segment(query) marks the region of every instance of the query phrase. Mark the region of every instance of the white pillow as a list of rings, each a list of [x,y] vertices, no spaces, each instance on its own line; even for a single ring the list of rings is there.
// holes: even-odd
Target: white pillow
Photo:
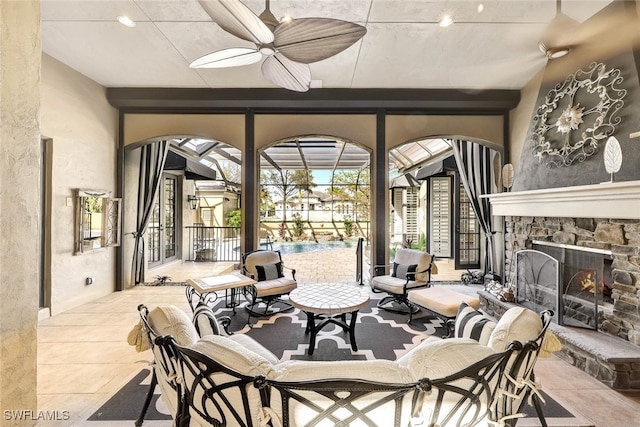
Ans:
[[[261,344],[251,337],[245,334],[236,333],[232,335],[226,336],[231,340],[242,345],[242,346],[251,351],[252,351],[261,356],[274,365],[280,363],[280,360],[269,350]]]
[[[539,334],[542,328],[542,321],[539,315],[533,311],[523,307],[512,307],[504,313],[498,322],[489,340],[488,344],[494,351],[499,352],[504,351],[510,342],[516,340],[522,343],[536,338]]]
[[[182,310],[172,305],[161,305],[150,311],[147,317],[149,324],[159,336],[171,335],[180,346],[190,346],[199,339],[198,333],[189,316]]]
[[[450,338],[442,340],[433,340],[416,348],[409,357],[407,367],[415,381],[424,378],[436,379],[445,377],[458,372],[483,359],[486,357],[495,353],[490,347],[482,345],[473,339],[459,338]]]
[[[262,356],[248,349],[243,345],[225,336],[215,335],[210,335],[202,338],[192,345],[192,349],[204,354],[219,363],[239,373],[250,376],[264,375],[268,377],[273,374],[273,364]]]
[[[273,364],[258,354],[246,348],[241,344],[225,336],[217,335],[208,335],[199,340],[190,348],[205,355],[224,366],[244,375],[251,376],[263,375],[269,377],[274,373]],[[208,380],[220,386],[220,392],[227,398],[227,403],[223,403],[217,395],[212,398],[218,402],[215,406],[210,400],[203,397],[201,387],[195,390],[192,402],[192,406],[202,411],[202,404],[206,406],[208,412],[218,419],[226,418],[228,421],[233,419],[229,408],[233,408],[239,412],[244,421],[244,403],[239,387],[230,385],[236,382],[236,377],[221,373],[212,373]],[[243,387],[247,395],[247,404],[253,425],[265,425],[260,394],[259,390],[250,383]],[[194,411],[190,411],[192,416],[191,425],[210,425]],[[184,370],[186,384],[191,384],[196,380],[188,370]],[[209,383],[205,381],[205,386]]]

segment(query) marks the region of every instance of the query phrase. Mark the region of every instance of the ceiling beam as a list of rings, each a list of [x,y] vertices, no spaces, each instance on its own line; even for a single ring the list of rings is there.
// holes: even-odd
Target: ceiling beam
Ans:
[[[444,112],[465,114],[490,113],[498,114],[515,108],[520,101],[520,90],[488,90],[471,93],[453,89],[315,89],[302,93],[280,89],[213,89],[191,88],[107,88],[107,99],[112,106],[128,112],[221,112],[253,110],[257,113],[286,113],[290,114],[315,112],[320,113],[374,113],[384,108],[389,113],[435,113]]]

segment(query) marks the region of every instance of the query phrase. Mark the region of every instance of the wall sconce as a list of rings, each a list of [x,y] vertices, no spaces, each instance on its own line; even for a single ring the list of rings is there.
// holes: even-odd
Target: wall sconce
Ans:
[[[192,195],[188,195],[187,197],[187,201],[191,210],[195,210],[198,208],[199,202],[199,198],[196,196]]]

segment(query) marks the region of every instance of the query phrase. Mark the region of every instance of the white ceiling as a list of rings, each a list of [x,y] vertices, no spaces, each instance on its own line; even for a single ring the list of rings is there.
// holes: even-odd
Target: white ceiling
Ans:
[[[325,88],[397,88],[520,89],[547,62],[536,46],[540,36],[556,12],[556,0],[271,0],[270,10],[278,17],[288,13],[294,17],[326,17],[347,20],[366,26],[367,32],[363,39],[336,56],[311,65],[312,77]],[[196,0],[42,0],[42,51],[107,87],[275,88],[261,75],[260,63],[229,69],[189,69],[189,63],[204,54],[227,47],[254,46],[225,32],[212,21]],[[562,12],[581,23],[608,4],[610,0],[563,0]],[[446,13],[453,15],[456,23],[448,28],[440,28],[436,22]],[[135,28],[125,27],[116,21],[117,15],[127,15],[138,23]],[[258,14],[264,10],[264,0],[245,0],[245,4]],[[478,12],[479,3],[484,4],[484,11]]]

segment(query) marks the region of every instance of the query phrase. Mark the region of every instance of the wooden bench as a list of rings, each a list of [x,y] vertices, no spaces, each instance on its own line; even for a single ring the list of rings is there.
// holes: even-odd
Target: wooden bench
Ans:
[[[446,322],[456,317],[460,304],[463,302],[476,309],[480,308],[480,302],[478,297],[464,294],[449,289],[443,286],[432,286],[432,287],[413,290],[408,292],[408,301],[413,304],[432,313]],[[411,323],[413,317],[411,313],[409,321]]]

